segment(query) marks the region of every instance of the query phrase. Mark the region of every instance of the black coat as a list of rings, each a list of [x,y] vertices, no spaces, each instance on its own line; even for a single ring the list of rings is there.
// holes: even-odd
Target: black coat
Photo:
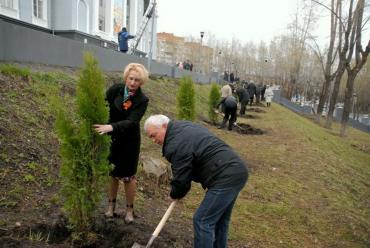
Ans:
[[[253,98],[256,93],[256,85],[253,83],[249,83],[247,87],[247,89],[249,92],[250,98]]]
[[[250,96],[248,90],[244,88],[238,88],[236,91],[236,92],[238,96],[239,102],[248,102],[250,98]]]
[[[123,98],[125,85],[121,83],[122,84],[116,84],[108,89],[106,98],[109,104],[109,122],[112,126],[114,130],[110,133],[112,140],[111,149],[111,153],[109,157],[110,162],[115,165],[115,167],[111,174],[117,177],[126,177],[133,176],[136,172],[140,148],[140,121],[145,113],[148,105],[149,100],[142,92],[140,88],[136,91],[135,95],[130,97],[132,104],[127,110],[123,108]]]
[[[220,105],[223,104],[225,109],[237,109],[237,102],[234,96],[228,96],[224,98],[220,100],[220,101],[217,105],[216,107],[219,108]]]
[[[246,164],[227,144],[208,131],[206,128],[188,121],[170,121],[168,125],[163,146],[163,154],[171,164],[173,176],[171,183],[171,191],[170,196],[174,199],[179,199],[185,196],[190,189],[192,181],[201,183],[203,188],[209,188],[213,187],[217,188],[230,187],[236,185],[241,181],[246,179],[248,175]]]

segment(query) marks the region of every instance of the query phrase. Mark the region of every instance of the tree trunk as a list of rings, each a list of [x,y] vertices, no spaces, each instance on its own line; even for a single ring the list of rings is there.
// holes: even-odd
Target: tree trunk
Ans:
[[[353,87],[355,78],[357,74],[358,73],[352,72],[348,72],[347,86],[346,87],[343,112],[341,123],[340,136],[345,136],[347,125],[349,118],[349,113],[350,115],[353,99]]]
[[[326,128],[330,129],[332,124],[333,118],[333,114],[335,107],[339,91],[339,88],[342,76],[345,70],[345,66],[344,61],[341,61],[338,69],[337,72],[334,83],[333,91],[330,99],[329,110],[327,113],[327,115],[325,127]]]
[[[319,123],[323,110],[329,94],[329,90],[333,76],[331,73],[333,62],[334,45],[337,27],[338,20],[336,16],[338,13],[339,7],[339,3],[335,4],[335,0],[331,0],[331,18],[330,37],[329,50],[328,48],[327,58],[325,66],[324,71],[325,82],[324,82],[320,96],[318,108],[317,107],[316,119],[317,123]]]
[[[331,82],[331,77],[326,75],[325,76],[325,82],[323,83],[322,90],[320,95],[319,102],[317,109],[316,116],[316,122],[319,123],[320,121],[321,116],[323,111],[323,107],[324,107],[327,100],[329,94],[329,90]]]

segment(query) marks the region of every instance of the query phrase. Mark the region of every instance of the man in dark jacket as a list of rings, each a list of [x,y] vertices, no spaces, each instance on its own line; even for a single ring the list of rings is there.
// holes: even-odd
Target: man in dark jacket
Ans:
[[[246,106],[247,104],[248,106],[249,97],[250,99],[249,93],[246,88],[240,87],[238,88],[237,88],[236,92],[238,96],[238,99],[241,105],[240,112],[240,114],[241,116],[245,114]]]
[[[261,89],[261,101],[265,101],[265,95],[264,97],[266,89],[266,85],[263,85]]]
[[[230,82],[233,83],[235,81],[234,74],[232,71],[230,74]]]
[[[256,85],[252,82],[254,81],[250,82],[247,86],[247,89],[249,93],[250,97],[250,105],[251,107],[254,99],[254,95],[256,94]]]
[[[126,29],[127,28],[123,27],[121,32],[118,33],[118,39],[120,51],[124,53],[127,53],[128,49],[128,40],[133,38],[136,36],[131,35],[130,36]]]
[[[222,99],[221,100],[216,107],[218,109],[221,104],[224,111],[224,116],[223,121],[220,127],[219,126],[220,129],[225,128],[227,122],[229,121],[228,130],[232,130],[232,128],[237,118],[236,111],[237,113],[237,102],[234,96],[230,95],[232,96],[228,96]]]
[[[227,247],[227,237],[228,227],[233,207],[239,193],[243,189],[248,177],[248,172],[245,162],[224,142],[211,133],[206,128],[188,121],[171,121],[167,116],[161,115],[152,115],[145,121],[144,128],[148,136],[156,143],[162,145],[163,156],[170,162],[173,174],[173,178],[171,182],[171,188],[170,197],[175,200],[183,198],[190,190],[192,181],[201,183],[202,187],[207,190],[204,198],[199,207],[196,211],[193,218],[194,232],[194,248],[201,248]]]

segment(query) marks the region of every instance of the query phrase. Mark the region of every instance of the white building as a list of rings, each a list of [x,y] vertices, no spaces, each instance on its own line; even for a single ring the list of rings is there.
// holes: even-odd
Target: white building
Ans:
[[[0,0],[0,14],[6,16],[49,29],[57,31],[66,31],[64,30],[76,31],[99,37],[104,40],[111,41],[117,43],[117,34],[122,27],[126,27],[130,34],[135,35],[142,23],[144,14],[146,9],[153,0]],[[138,50],[148,53],[150,46],[152,27],[151,21],[154,20],[154,33],[153,58],[156,58],[156,18],[152,18],[149,22],[138,46]]]

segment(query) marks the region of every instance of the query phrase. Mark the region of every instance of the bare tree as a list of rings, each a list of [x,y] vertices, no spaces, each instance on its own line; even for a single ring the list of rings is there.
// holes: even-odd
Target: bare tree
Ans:
[[[368,55],[370,51],[370,38],[364,51],[361,42],[362,25],[364,9],[365,5],[364,0],[358,0],[357,4],[353,18],[353,22],[350,45],[350,50],[349,54],[352,55],[354,49],[355,51],[355,55],[354,64],[352,68],[349,56],[347,57],[346,70],[348,75],[346,87],[344,105],[343,114],[341,122],[340,136],[344,136],[345,134],[347,125],[349,118],[349,114],[353,99],[353,91],[354,81],[357,75],[367,60]]]
[[[334,46],[337,28],[338,21],[339,1],[331,0],[331,7],[327,9],[329,9],[331,13],[330,26],[330,38],[329,45],[326,56],[326,60],[325,65],[321,54],[319,48],[314,50],[319,52],[317,54],[321,63],[324,76],[324,81],[321,90],[316,115],[316,121],[320,123],[320,118],[322,114],[324,106],[328,99],[329,92],[331,83],[335,76],[335,73],[332,73],[332,67],[334,62],[335,56]],[[314,0],[312,1],[316,3],[322,5],[320,2]]]
[[[354,11],[353,12],[354,0],[350,0],[348,7],[348,16],[344,22],[342,18],[342,1],[340,1],[339,12],[338,18],[340,19],[341,23],[339,31],[339,59],[337,73],[335,77],[333,91],[331,97],[328,115],[325,127],[330,128],[333,120],[333,114],[337,100],[341,79],[346,69],[347,71],[347,83],[345,95],[345,105],[342,117],[342,127],[340,132],[342,136],[345,134],[345,128],[347,124],[350,110],[353,90],[353,84],[355,77],[366,61],[368,53],[367,48],[364,52],[361,45],[362,21],[364,10],[364,0],[358,0]],[[351,62],[353,59],[353,54],[356,49],[355,59],[357,66],[355,65],[351,70]]]
[[[369,78],[370,72],[370,63],[366,63],[356,78],[355,85],[355,91],[357,94],[357,102],[355,103],[355,107],[357,115],[361,113],[366,114],[370,114],[370,76]]]
[[[333,89],[330,100],[329,109],[327,116],[325,127],[330,129],[332,124],[333,119],[333,115],[339,91],[340,83],[343,75],[345,71],[345,67],[346,63],[348,63],[352,56],[352,54],[348,53],[350,45],[350,36],[352,28],[353,18],[353,4],[354,0],[350,0],[347,21],[347,26],[342,20],[342,1],[338,0],[339,5],[338,12],[338,17],[340,21],[339,34],[338,48],[339,54],[339,61],[335,76]]]
[[[291,60],[289,72],[290,74],[289,86],[287,95],[290,99],[294,93],[298,93],[299,78],[303,56],[305,52],[306,46],[306,42],[308,38],[309,32],[313,25],[315,21],[313,7],[312,3],[309,7],[304,9],[308,11],[303,14],[303,22],[302,24],[298,21],[302,18],[299,18],[299,14],[297,12],[294,21],[290,26],[291,34],[291,41],[290,56],[289,56]]]

